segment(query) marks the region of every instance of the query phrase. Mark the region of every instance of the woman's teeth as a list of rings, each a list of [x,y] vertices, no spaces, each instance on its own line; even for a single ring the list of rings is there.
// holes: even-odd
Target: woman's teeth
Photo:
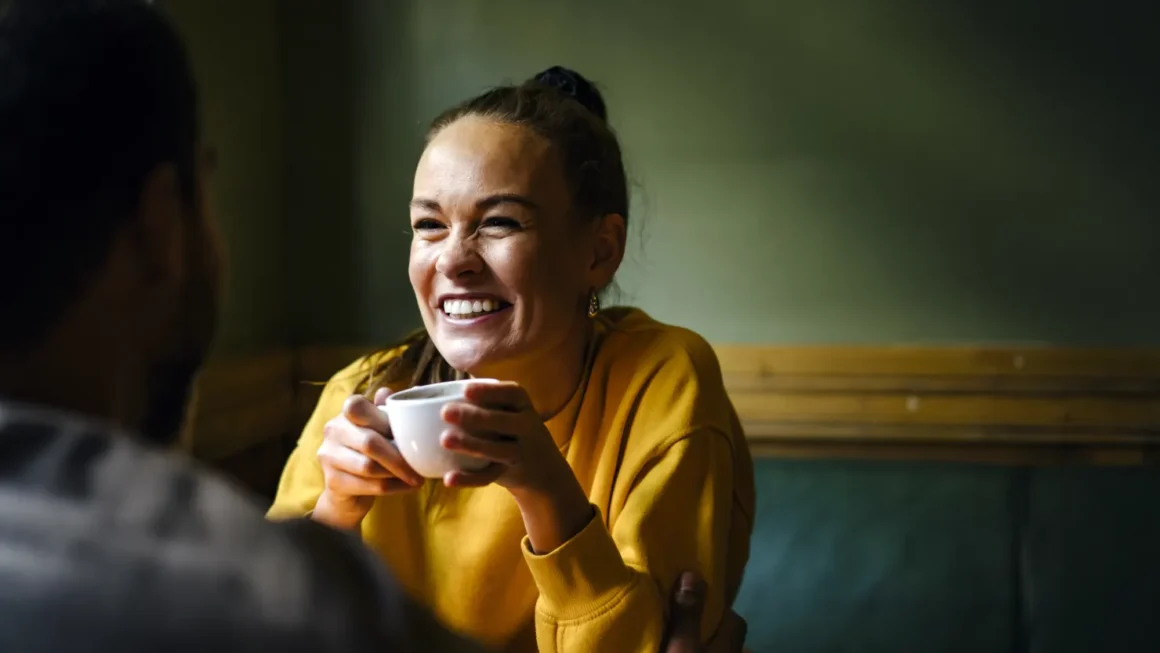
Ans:
[[[448,316],[459,319],[469,319],[499,310],[503,305],[498,301],[487,299],[482,300],[446,300],[443,304],[443,310]]]

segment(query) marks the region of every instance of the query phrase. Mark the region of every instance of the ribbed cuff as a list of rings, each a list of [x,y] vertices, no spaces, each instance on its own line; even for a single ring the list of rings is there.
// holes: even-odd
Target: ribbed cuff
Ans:
[[[532,548],[528,537],[523,537],[522,548],[525,560],[540,594],[538,609],[543,615],[558,621],[565,621],[579,618],[597,611],[629,589],[635,578],[631,570],[625,565],[618,549],[600,516],[599,510],[594,507],[592,519],[579,533],[556,549],[546,554],[537,555]]]

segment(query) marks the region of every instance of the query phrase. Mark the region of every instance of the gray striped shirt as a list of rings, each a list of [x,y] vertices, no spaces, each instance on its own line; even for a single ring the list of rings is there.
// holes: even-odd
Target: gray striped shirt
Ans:
[[[57,653],[83,651],[211,652],[474,651],[479,649],[445,630],[427,612],[407,599],[372,553],[355,538],[306,521],[271,524],[251,497],[188,460],[146,447],[129,436],[76,417],[0,402],[0,651],[7,653]]]

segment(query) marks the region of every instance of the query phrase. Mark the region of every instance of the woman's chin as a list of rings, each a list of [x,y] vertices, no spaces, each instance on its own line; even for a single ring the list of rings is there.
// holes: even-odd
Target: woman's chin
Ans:
[[[453,368],[474,377],[483,378],[491,378],[489,371],[493,371],[498,367],[500,367],[498,357],[489,354],[489,348],[487,343],[464,343],[460,342],[440,351],[445,361]]]

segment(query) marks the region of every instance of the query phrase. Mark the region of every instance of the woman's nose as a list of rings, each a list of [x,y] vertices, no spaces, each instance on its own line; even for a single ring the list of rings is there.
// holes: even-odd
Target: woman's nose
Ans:
[[[482,260],[470,239],[457,234],[453,234],[443,241],[442,248],[436,261],[436,268],[437,272],[449,278],[456,278],[466,274],[478,273],[483,269]]]

